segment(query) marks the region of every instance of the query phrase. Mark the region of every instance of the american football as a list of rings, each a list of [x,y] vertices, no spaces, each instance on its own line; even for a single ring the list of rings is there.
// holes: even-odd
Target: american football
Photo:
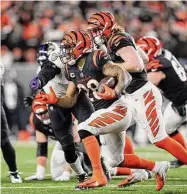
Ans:
[[[115,1],[61,0],[57,1],[37,0],[10,1],[2,0],[1,5],[1,61],[0,65],[1,99],[1,174],[1,190],[3,194],[94,194],[155,194],[159,191],[163,194],[187,194],[187,26],[187,1],[133,1],[123,0]]]
[[[106,77],[102,79],[99,84],[98,88],[98,92],[103,93],[105,92],[104,85],[106,85],[111,88],[114,89],[117,82],[117,80],[113,77]]]

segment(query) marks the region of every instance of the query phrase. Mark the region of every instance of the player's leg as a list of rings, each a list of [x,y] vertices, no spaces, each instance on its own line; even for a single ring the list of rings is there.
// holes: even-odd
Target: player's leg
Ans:
[[[134,154],[135,152],[134,153],[134,148],[132,142],[128,136],[126,134],[125,139],[124,155],[125,154]]]
[[[58,181],[66,181],[70,180],[70,170],[69,166],[66,161],[65,159],[64,152],[62,149],[62,148],[61,144],[57,141],[54,148],[52,152],[50,163],[50,169],[51,175],[53,180]]]
[[[81,179],[84,179],[83,176],[85,173],[81,165],[80,159],[76,153],[75,148],[73,137],[72,128],[72,119],[71,110],[69,109],[65,109],[55,106],[50,106],[49,109],[49,114],[51,121],[52,127],[54,131],[55,135],[57,139],[60,143],[64,152],[64,155],[67,162],[70,166],[75,172],[78,176],[79,177],[77,178],[82,177]]]
[[[4,158],[8,166],[10,173],[10,178],[12,183],[20,183],[23,181],[18,173],[16,162],[16,157],[15,150],[10,141],[8,137],[8,126],[5,113],[3,108],[1,105],[1,147],[3,155]]]
[[[158,147],[163,149],[167,151],[185,164],[187,164],[187,150],[179,143],[174,140],[168,136],[165,130],[165,125],[163,116],[161,110],[162,102],[162,98],[159,90],[154,86],[152,86],[152,89],[148,91],[148,92],[144,94],[144,101],[146,109],[146,116],[148,123],[149,121],[148,134],[149,138],[152,143],[153,143]]]
[[[178,107],[176,108],[173,106],[172,105],[171,101],[167,106],[164,112],[164,118],[166,130],[167,134],[173,139],[179,143],[186,149],[186,143],[184,138],[180,131],[177,130],[182,123],[186,120],[186,113],[185,106]]]
[[[108,182],[107,181],[105,177],[101,166],[100,155],[100,148],[98,143],[95,137],[95,135],[104,134],[121,131],[121,129],[129,127],[132,115],[130,111],[128,110],[127,109],[125,104],[123,100],[123,98],[122,98],[108,108],[106,109],[102,109],[95,112],[91,115],[91,117],[84,122],[79,124],[78,128],[80,136],[83,142],[86,149],[92,165],[93,170],[93,174],[92,178],[88,182],[84,184],[84,187],[87,183],[95,187],[96,186],[100,186],[104,185]]]

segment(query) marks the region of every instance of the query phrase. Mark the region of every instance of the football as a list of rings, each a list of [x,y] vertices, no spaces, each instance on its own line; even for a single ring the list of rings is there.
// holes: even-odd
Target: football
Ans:
[[[100,93],[104,93],[105,91],[104,86],[105,84],[109,87],[113,89],[115,88],[117,81],[114,77],[106,77],[102,79],[99,84],[98,88],[98,92]]]

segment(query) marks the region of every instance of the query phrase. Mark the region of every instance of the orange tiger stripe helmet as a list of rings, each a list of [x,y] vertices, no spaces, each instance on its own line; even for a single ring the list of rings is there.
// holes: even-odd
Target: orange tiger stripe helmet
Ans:
[[[98,36],[102,36],[100,38],[104,39],[104,40],[110,35],[112,31],[115,27],[117,24],[113,14],[109,13],[110,12],[106,12],[102,11],[104,12],[98,12],[93,14],[88,20],[88,30],[91,31],[92,37],[95,38]]]
[[[77,59],[78,59],[86,53],[90,52],[92,48],[92,42],[87,32],[82,30],[78,30],[76,31],[72,31],[68,32],[65,34],[61,43],[60,50],[61,48],[60,55],[61,59],[65,64],[74,65]]]
[[[138,40],[136,43],[139,47],[143,49],[146,54],[148,55],[150,61],[151,59],[152,61],[153,57],[154,57],[158,56],[161,52],[162,45],[161,44],[161,43],[157,38],[148,36],[147,37],[145,36],[143,37],[142,37],[139,39]]]

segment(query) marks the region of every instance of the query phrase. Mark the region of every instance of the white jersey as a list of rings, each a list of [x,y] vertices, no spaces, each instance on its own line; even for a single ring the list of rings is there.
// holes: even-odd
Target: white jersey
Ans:
[[[44,86],[43,89],[46,93],[47,93],[51,92],[49,90],[50,87],[52,87],[57,97],[60,97],[66,94],[67,87],[68,85],[68,81],[65,77],[64,71],[65,70],[61,69],[61,73],[57,75]],[[41,69],[40,66],[37,71],[37,75]]]

